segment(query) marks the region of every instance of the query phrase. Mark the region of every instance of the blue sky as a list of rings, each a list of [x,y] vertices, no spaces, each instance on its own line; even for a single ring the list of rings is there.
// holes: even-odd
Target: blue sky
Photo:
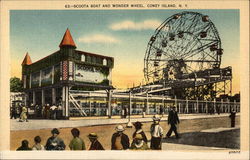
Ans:
[[[26,52],[30,52],[29,53],[33,62],[58,50],[58,46],[66,29],[69,28],[79,51],[81,50],[114,57],[115,61],[115,66],[113,72],[113,84],[117,87],[124,87],[131,86],[133,83],[138,84],[143,80],[143,61],[148,41],[156,28],[166,19],[172,15],[185,10],[76,10],[72,11],[66,10],[12,10],[10,13],[10,47],[12,62],[12,76],[21,76],[21,70],[20,66]],[[212,21],[215,25],[220,35],[224,52],[222,59],[222,66],[232,65],[235,72],[239,67],[239,59],[240,55],[239,50],[239,10],[189,10],[209,16]],[[237,85],[239,77],[236,72],[234,80],[235,82],[235,91],[240,89]]]

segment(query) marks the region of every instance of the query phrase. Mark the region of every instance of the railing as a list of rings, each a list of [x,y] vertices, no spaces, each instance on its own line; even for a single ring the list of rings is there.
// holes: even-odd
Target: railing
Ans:
[[[170,99],[169,97],[148,95],[150,96],[137,96],[133,95],[129,97],[128,94],[116,93],[111,94],[110,104],[108,100],[108,94],[101,93],[101,92],[97,94],[96,93],[72,94],[71,93],[69,97],[74,101],[70,101],[76,106],[74,107],[70,107],[70,116],[79,117],[83,116],[81,112],[86,116],[108,116],[110,113],[112,117],[113,116],[118,115],[123,116],[124,114],[129,115],[142,115],[144,110],[147,114],[158,114],[162,113],[167,114],[171,106],[175,105],[177,110],[179,114],[201,114],[228,113],[232,111],[230,110],[235,110],[236,112],[240,112],[240,102],[231,102],[227,99],[223,101],[212,101],[196,100]],[[111,112],[109,112],[109,107],[111,110]]]

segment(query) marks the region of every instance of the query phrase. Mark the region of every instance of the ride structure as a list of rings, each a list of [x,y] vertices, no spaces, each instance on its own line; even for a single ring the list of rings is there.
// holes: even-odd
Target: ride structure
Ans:
[[[168,95],[182,99],[189,99],[212,100],[222,94],[227,95],[225,94],[231,95],[232,85],[232,67],[220,68],[223,51],[220,36],[213,22],[210,20],[208,15],[204,15],[196,12],[181,12],[173,15],[166,19],[155,31],[149,41],[144,59],[144,74],[147,84],[147,85],[132,89],[135,93],[142,94],[149,92],[152,94]]]

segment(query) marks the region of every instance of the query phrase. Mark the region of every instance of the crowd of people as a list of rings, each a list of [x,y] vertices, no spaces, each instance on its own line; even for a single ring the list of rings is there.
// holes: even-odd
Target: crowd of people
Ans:
[[[132,143],[130,144],[129,136],[124,133],[125,128],[121,124],[115,127],[116,132],[112,135],[111,140],[111,150],[150,150],[148,149],[157,150],[162,150],[162,139],[170,137],[173,131],[174,131],[176,138],[179,138],[176,125],[180,123],[177,112],[176,113],[175,107],[172,107],[169,113],[168,120],[168,124],[171,126],[165,137],[163,137],[164,133],[163,129],[160,125],[161,116],[157,115],[153,115],[153,123],[150,128],[151,137],[150,148],[148,145],[149,141],[145,133],[142,128],[143,124],[138,121],[133,123],[135,130],[132,136]],[[60,131],[56,128],[51,130],[52,136],[48,138],[45,147],[41,143],[41,137],[37,135],[34,139],[34,144],[30,149],[28,140],[23,140],[21,146],[16,150],[65,150],[66,146],[63,140],[59,137]],[[95,133],[89,133],[88,137],[91,144],[89,148],[87,149],[83,140],[80,136],[80,130],[76,128],[71,129],[72,139],[68,145],[71,150],[105,150],[101,143],[98,140],[98,135]]]
[[[39,105],[32,105],[31,103],[31,106],[29,108],[33,110],[34,111],[33,116],[37,118],[50,119],[62,119],[63,115],[63,110],[61,105],[59,104],[52,104],[54,105],[47,104],[43,106]],[[18,108],[18,110],[14,105],[11,109],[11,119],[13,118],[15,119],[19,117],[19,121],[22,122],[28,122],[28,115],[31,116],[29,112],[28,111],[28,107],[24,106],[26,105],[20,105]],[[18,112],[19,110],[19,114]]]

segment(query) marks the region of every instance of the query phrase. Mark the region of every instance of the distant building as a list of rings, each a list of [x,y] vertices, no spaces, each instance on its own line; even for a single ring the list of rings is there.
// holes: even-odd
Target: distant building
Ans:
[[[89,90],[112,89],[112,69],[114,65],[114,58],[97,54],[89,53],[84,51],[76,50],[76,46],[71,35],[69,30],[67,29],[59,46],[61,49],[41,59],[36,62],[32,63],[31,59],[28,53],[26,54],[24,59],[22,63],[22,79],[23,83],[24,91],[26,95],[25,100],[26,105],[36,104],[44,106],[46,104],[61,104],[63,108],[63,116],[67,118],[69,115],[69,90]]]
[[[11,92],[10,95],[10,102],[17,101],[23,102],[22,101],[24,100],[24,93],[22,92]]]
[[[25,93],[23,92],[10,92],[10,112],[12,108],[13,109],[14,106],[18,114],[20,114],[20,106],[24,103],[25,97]]]

